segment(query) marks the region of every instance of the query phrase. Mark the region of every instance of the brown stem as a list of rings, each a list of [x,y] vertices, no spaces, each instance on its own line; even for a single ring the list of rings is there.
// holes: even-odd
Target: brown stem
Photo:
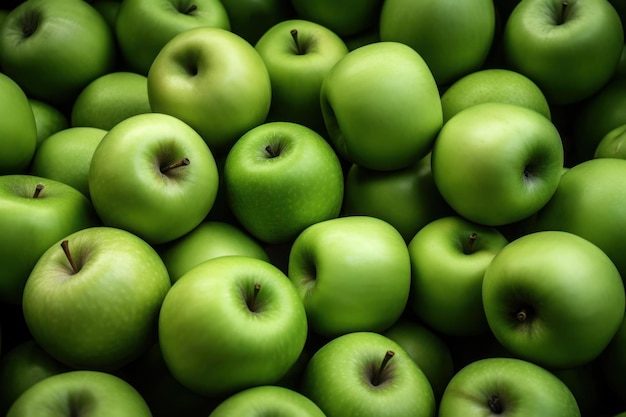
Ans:
[[[40,183],[38,183],[35,188],[35,190],[33,194],[33,198],[38,198],[41,192],[44,188],[44,184]]]
[[[389,350],[385,353],[385,355],[377,371],[374,375],[372,379],[372,384],[376,386],[380,384],[382,381],[383,374],[386,367],[388,363],[393,357],[395,355],[395,351]]]
[[[468,236],[468,241],[464,251],[465,254],[467,254],[471,253],[474,243],[476,240],[478,236],[477,233],[473,232]]]
[[[290,32],[292,37],[294,41],[296,46],[296,50],[298,55],[303,55],[303,52],[300,45],[298,38],[298,32],[296,29],[292,29]]]
[[[197,10],[197,6],[194,4],[192,5],[183,13],[188,15],[192,13],[196,10]]]
[[[189,158],[185,157],[180,160],[175,162],[160,169],[161,173],[165,173],[176,168],[186,166],[190,164],[190,162]]]
[[[267,145],[265,148],[265,150],[269,157],[272,158],[276,157],[280,155],[280,149],[276,149],[279,148],[271,145]]]
[[[61,246],[67,258],[74,273],[78,273],[79,272],[76,264],[73,258],[69,249],[69,242],[68,240],[64,240],[61,242]]]
[[[257,298],[261,288],[261,284],[256,283],[254,286],[254,290],[250,299],[248,303],[248,306],[251,312],[256,310],[256,304]]]
[[[567,1],[563,1],[559,17],[557,21],[557,24],[560,25],[564,23],[565,21],[565,15],[569,4]]]
[[[503,412],[503,409],[502,404],[500,399],[498,395],[493,395],[488,399],[487,404],[488,406],[492,413],[499,414]]]
[[[521,308],[518,312],[517,311],[516,318],[519,322],[523,322],[527,320],[528,316],[528,312],[527,312],[526,308]]]

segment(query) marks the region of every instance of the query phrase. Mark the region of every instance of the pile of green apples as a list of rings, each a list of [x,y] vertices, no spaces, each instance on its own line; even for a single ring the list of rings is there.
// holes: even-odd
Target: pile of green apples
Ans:
[[[618,0],[24,0],[0,4],[0,414],[9,417],[609,417],[626,416],[626,2]]]

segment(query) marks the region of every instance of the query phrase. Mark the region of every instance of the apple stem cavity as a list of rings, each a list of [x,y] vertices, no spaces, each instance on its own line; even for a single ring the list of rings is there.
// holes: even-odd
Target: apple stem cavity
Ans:
[[[21,21],[22,33],[24,38],[28,38],[32,36],[37,30],[39,25],[39,14],[33,11],[29,13],[25,13]]]
[[[256,303],[261,287],[262,286],[258,283],[257,282],[254,286],[253,292],[251,297],[248,302],[248,306],[249,310],[253,312],[256,311]]]
[[[267,145],[265,148],[266,153],[270,158],[274,158],[280,155],[280,148],[277,146]]]
[[[392,359],[395,354],[395,352],[391,350],[388,350],[385,354],[381,363],[377,371],[373,376],[372,381],[373,386],[378,386],[382,382],[385,369],[390,360]]]
[[[487,404],[492,413],[498,414],[501,414],[503,411],[502,403],[498,395],[493,395],[488,398]]]
[[[185,12],[184,10],[184,14],[188,15],[193,13],[196,9],[197,11],[197,6],[194,4],[193,3]]]
[[[35,198],[35,199],[39,197],[41,192],[44,188],[44,184],[40,183],[38,183],[35,188],[35,190],[33,194],[33,198]]]
[[[558,19],[557,22],[558,25],[562,25],[565,21],[565,16],[569,3],[566,1],[565,0],[562,4],[560,14]]]
[[[75,262],[71,254],[69,247],[69,242],[68,240],[64,240],[61,242],[61,246],[72,269],[74,273],[78,273],[79,271]]]
[[[472,253],[473,246],[478,236],[477,233],[473,232],[468,236],[468,241],[464,251],[464,254],[468,254]]]
[[[522,308],[517,312],[516,317],[516,319],[520,322],[524,322],[527,320],[528,316],[528,312],[527,312],[526,308]]]
[[[190,162],[189,158],[185,157],[180,160],[175,162],[160,169],[161,173],[165,174],[167,172],[180,167],[186,166],[190,164]]]
[[[296,29],[292,29],[290,32],[293,39],[295,43],[296,49],[298,55],[302,55],[304,54],[301,47],[300,43],[298,39],[298,32]]]

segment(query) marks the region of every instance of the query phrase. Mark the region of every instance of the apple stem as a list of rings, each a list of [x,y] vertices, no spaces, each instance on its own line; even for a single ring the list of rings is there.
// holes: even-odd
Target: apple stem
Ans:
[[[562,4],[561,11],[557,24],[560,25],[564,23],[565,21],[565,14],[569,4],[566,0]]]
[[[251,299],[249,301],[248,306],[251,312],[256,310],[256,301],[261,288],[261,285],[257,282],[254,286],[254,291],[253,291]]]
[[[303,55],[303,51],[302,50],[300,44],[298,40],[298,32],[296,29],[292,29],[290,32],[292,37],[294,41],[296,46],[296,50],[298,55]]]
[[[519,322],[523,322],[527,320],[528,316],[528,314],[526,308],[522,308],[517,312],[516,317]]]
[[[196,4],[192,5],[183,13],[188,15],[194,12],[197,8]]]
[[[78,273],[79,271],[69,249],[69,242],[68,240],[64,240],[61,242],[61,246],[67,258],[74,273]]]
[[[468,236],[468,240],[464,253],[466,254],[470,254],[472,250],[474,243],[476,240],[478,236],[477,233],[473,232]]]
[[[502,403],[501,402],[499,396],[495,395],[493,395],[488,399],[487,403],[489,408],[493,413],[498,414],[502,413],[503,411]]]
[[[44,184],[40,183],[38,183],[35,188],[35,190],[33,194],[33,198],[38,198],[41,192],[44,188]]]
[[[395,352],[391,350],[388,350],[385,354],[385,355],[376,374],[374,376],[372,382],[373,385],[378,386],[382,381],[383,371],[384,373],[385,368],[390,360],[392,359],[395,354]]]
[[[274,158],[280,155],[280,151],[271,145],[267,145],[265,148],[266,153],[267,153],[270,158]]]
[[[180,160],[175,162],[160,169],[161,173],[165,173],[176,168],[189,165],[191,163],[190,162],[189,158],[185,157]]]

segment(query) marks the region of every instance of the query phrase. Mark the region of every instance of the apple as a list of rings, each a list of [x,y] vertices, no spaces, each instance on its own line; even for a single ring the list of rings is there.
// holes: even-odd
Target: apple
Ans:
[[[72,416],[78,415],[87,417],[118,416],[151,417],[152,413],[141,395],[129,384],[117,376],[103,372],[87,370],[75,370],[49,377],[32,386],[19,397],[9,410],[6,417],[27,417],[36,415],[41,417]]]
[[[209,415],[209,417],[229,417],[236,416],[261,417],[269,415],[297,417],[327,417],[314,402],[297,391],[284,387],[272,385],[264,385],[245,389],[234,394],[222,401]]]
[[[553,369],[571,368],[587,364],[596,359],[607,346],[616,333],[623,319],[625,307],[624,284],[617,268],[607,255],[597,246],[581,237],[568,232],[550,230],[532,233],[516,239],[499,251],[485,270],[482,287],[482,297],[485,314],[491,331],[504,347],[516,356]]]
[[[412,279],[409,306],[421,321],[440,333],[458,336],[483,334],[489,331],[483,308],[482,294],[483,274],[493,258],[509,243],[502,233],[495,228],[476,224],[458,216],[447,216],[432,221],[419,230],[409,243],[408,247],[411,260]]]
[[[142,75],[147,75],[154,60],[164,45],[177,35],[187,30],[198,27],[212,27],[230,30],[230,24],[226,9],[219,0],[123,0],[117,12],[114,31],[123,60],[129,70]]]
[[[458,214],[475,223],[491,226],[505,225],[519,221],[532,215],[545,205],[554,193],[559,183],[564,162],[564,151],[559,131],[553,123],[540,113],[525,107],[513,104],[488,102],[471,106],[452,117],[443,127],[437,137],[432,150],[432,167],[434,181],[443,198]]]
[[[108,73],[97,78],[90,83],[81,91],[72,105],[70,115],[72,127],[93,127],[105,130],[109,130],[120,122],[131,116],[151,112],[147,88],[147,77],[140,74],[124,71],[117,71]]]
[[[101,14],[113,32],[115,30],[115,24],[119,10],[121,6],[122,2],[121,0],[89,0],[89,2],[92,6],[95,9]]]
[[[626,124],[624,124],[614,128],[602,137],[595,150],[594,154],[594,158],[615,158],[626,159],[626,147],[624,147],[624,141],[626,138]]]
[[[620,18],[614,7],[606,0],[570,1],[542,0],[523,0],[514,8],[505,24],[503,35],[503,49],[508,66],[532,79],[541,89],[550,103],[561,105],[575,103],[588,98],[600,89],[611,79],[618,64],[624,45],[624,32]]]
[[[352,416],[368,417],[390,415],[397,417],[434,417],[436,413],[436,402],[432,388],[426,376],[407,352],[396,342],[378,333],[370,332],[354,332],[339,336],[331,340],[315,352],[304,371],[302,393],[318,405],[327,417]]]
[[[316,223],[308,227],[298,235],[291,248],[288,263],[288,276],[295,287],[305,307],[311,331],[326,337],[336,337],[349,332],[360,331],[382,332],[395,323],[403,313],[409,296],[411,276],[409,251],[403,238],[395,228],[385,221],[370,216],[346,216]]]
[[[270,76],[272,89],[272,101],[267,120],[278,121],[289,121],[305,125],[321,134],[326,133],[320,102],[320,91],[323,80],[334,65],[348,53],[348,48],[340,37],[325,26],[309,21],[298,19],[292,19],[279,22],[267,30],[255,45],[266,66]]]
[[[328,28],[342,37],[346,36],[355,35],[377,26],[377,22],[383,0],[317,0],[313,2],[305,0],[291,0],[291,4],[298,18],[315,22]]]
[[[178,239],[156,248],[169,272],[170,280],[174,283],[192,268],[207,260],[223,256],[237,255],[253,257],[269,262],[269,256],[260,243],[241,228],[234,224],[221,221],[212,221],[208,220],[203,222],[191,231]]]
[[[3,275],[0,281],[0,300],[5,303],[21,304],[24,285],[32,269],[39,258],[53,243],[65,236],[76,231],[100,224],[91,203],[82,193],[70,186],[55,180],[23,174],[0,176],[0,239],[0,264],[2,265]]]
[[[323,81],[320,94],[322,112],[329,137],[339,155],[350,162],[372,170],[393,170],[407,167],[429,153],[443,119],[439,92],[431,71],[420,55],[408,46],[397,42],[376,42],[358,48],[348,53],[332,68]]]
[[[266,66],[255,48],[241,37],[225,29],[205,27],[188,30],[171,39],[161,50],[155,59],[148,74],[148,95],[152,111],[169,114],[187,123],[202,136],[214,154],[224,154],[247,131],[265,122],[271,103],[271,82]]]
[[[439,405],[439,417],[453,417],[462,415],[469,417],[504,415],[514,417],[538,416],[547,417],[579,417],[581,414],[574,396],[565,383],[548,370],[531,362],[519,359],[493,357],[475,361],[458,370],[446,388]]]
[[[495,2],[491,0],[465,0],[461,2],[452,0],[413,1],[409,0],[385,0],[380,15],[380,40],[385,41],[394,41],[403,43],[416,50],[426,62],[431,70],[435,79],[440,86],[451,84],[461,77],[482,67],[491,49],[495,34],[496,25]]]
[[[0,72],[0,102],[4,111],[0,113],[0,175],[24,173],[29,165],[37,147],[37,129],[35,117],[26,94],[17,83],[6,75]]]
[[[402,235],[406,242],[410,241],[420,229],[430,222],[438,218],[454,214],[452,210],[443,199],[434,182],[431,167],[431,153],[405,168],[388,171],[380,171],[367,169],[355,164],[351,165],[345,177],[345,181],[342,214],[347,216],[362,215],[376,217],[386,221],[396,228]]]
[[[489,102],[500,102],[520,105],[535,110],[551,120],[551,111],[548,101],[539,87],[527,77],[517,72],[508,69],[498,68],[489,68],[476,71],[466,75],[457,80],[444,91],[441,98],[444,120],[444,124],[453,116],[462,110],[474,105]]]
[[[50,135],[59,131],[70,127],[70,122],[65,113],[61,111],[61,109],[42,101],[30,98],[28,98],[35,120],[37,135],[37,147]]]
[[[30,169],[31,174],[46,178],[53,179],[71,186],[90,198],[88,175],[93,155],[97,147],[103,138],[108,132],[102,129],[93,127],[68,127],[50,135],[39,145],[33,158]]]
[[[112,70],[115,64],[116,42],[113,33],[101,14],[85,1],[47,0],[27,0],[11,10],[0,29],[0,54],[1,70],[19,84],[30,97],[54,104],[68,104],[92,80]]]
[[[41,255],[29,276],[24,289],[22,305],[24,318],[32,336],[52,357],[73,368],[113,371],[119,369],[141,355],[156,341],[157,321],[161,304],[171,285],[166,267],[154,249],[144,241],[132,233],[111,227],[98,226],[88,228],[72,233],[53,245]]]
[[[229,19],[231,31],[246,40],[254,46],[264,33],[277,23],[294,18],[295,12],[292,7],[290,0],[220,0],[226,11]]]
[[[163,302],[159,318],[159,341],[164,360],[172,375],[183,385],[193,391],[209,397],[216,397],[233,394],[237,391],[254,386],[277,383],[297,361],[304,347],[307,336],[307,321],[304,307],[295,289],[285,274],[268,262],[247,256],[224,256],[205,261],[190,270],[172,285]]]
[[[599,411],[608,406],[608,402],[604,399],[610,397],[605,394],[608,390],[600,370],[599,361],[593,361],[584,365],[572,368],[551,370],[551,372],[566,384],[576,399],[577,403],[582,415],[597,415]]]
[[[152,244],[166,243],[182,236],[200,224],[209,212],[215,200],[219,181],[217,167],[212,153],[198,133],[182,121],[170,115],[158,113],[147,113],[129,117],[116,125],[105,135],[93,153],[88,175],[88,182],[91,201],[104,225],[126,229]]]
[[[343,200],[344,180],[341,162],[329,143],[312,129],[300,124],[289,122],[267,122],[248,131],[232,146],[226,158],[223,173],[226,196],[232,213],[245,230],[260,241],[273,244],[290,242],[305,228],[315,223],[338,217]]]

